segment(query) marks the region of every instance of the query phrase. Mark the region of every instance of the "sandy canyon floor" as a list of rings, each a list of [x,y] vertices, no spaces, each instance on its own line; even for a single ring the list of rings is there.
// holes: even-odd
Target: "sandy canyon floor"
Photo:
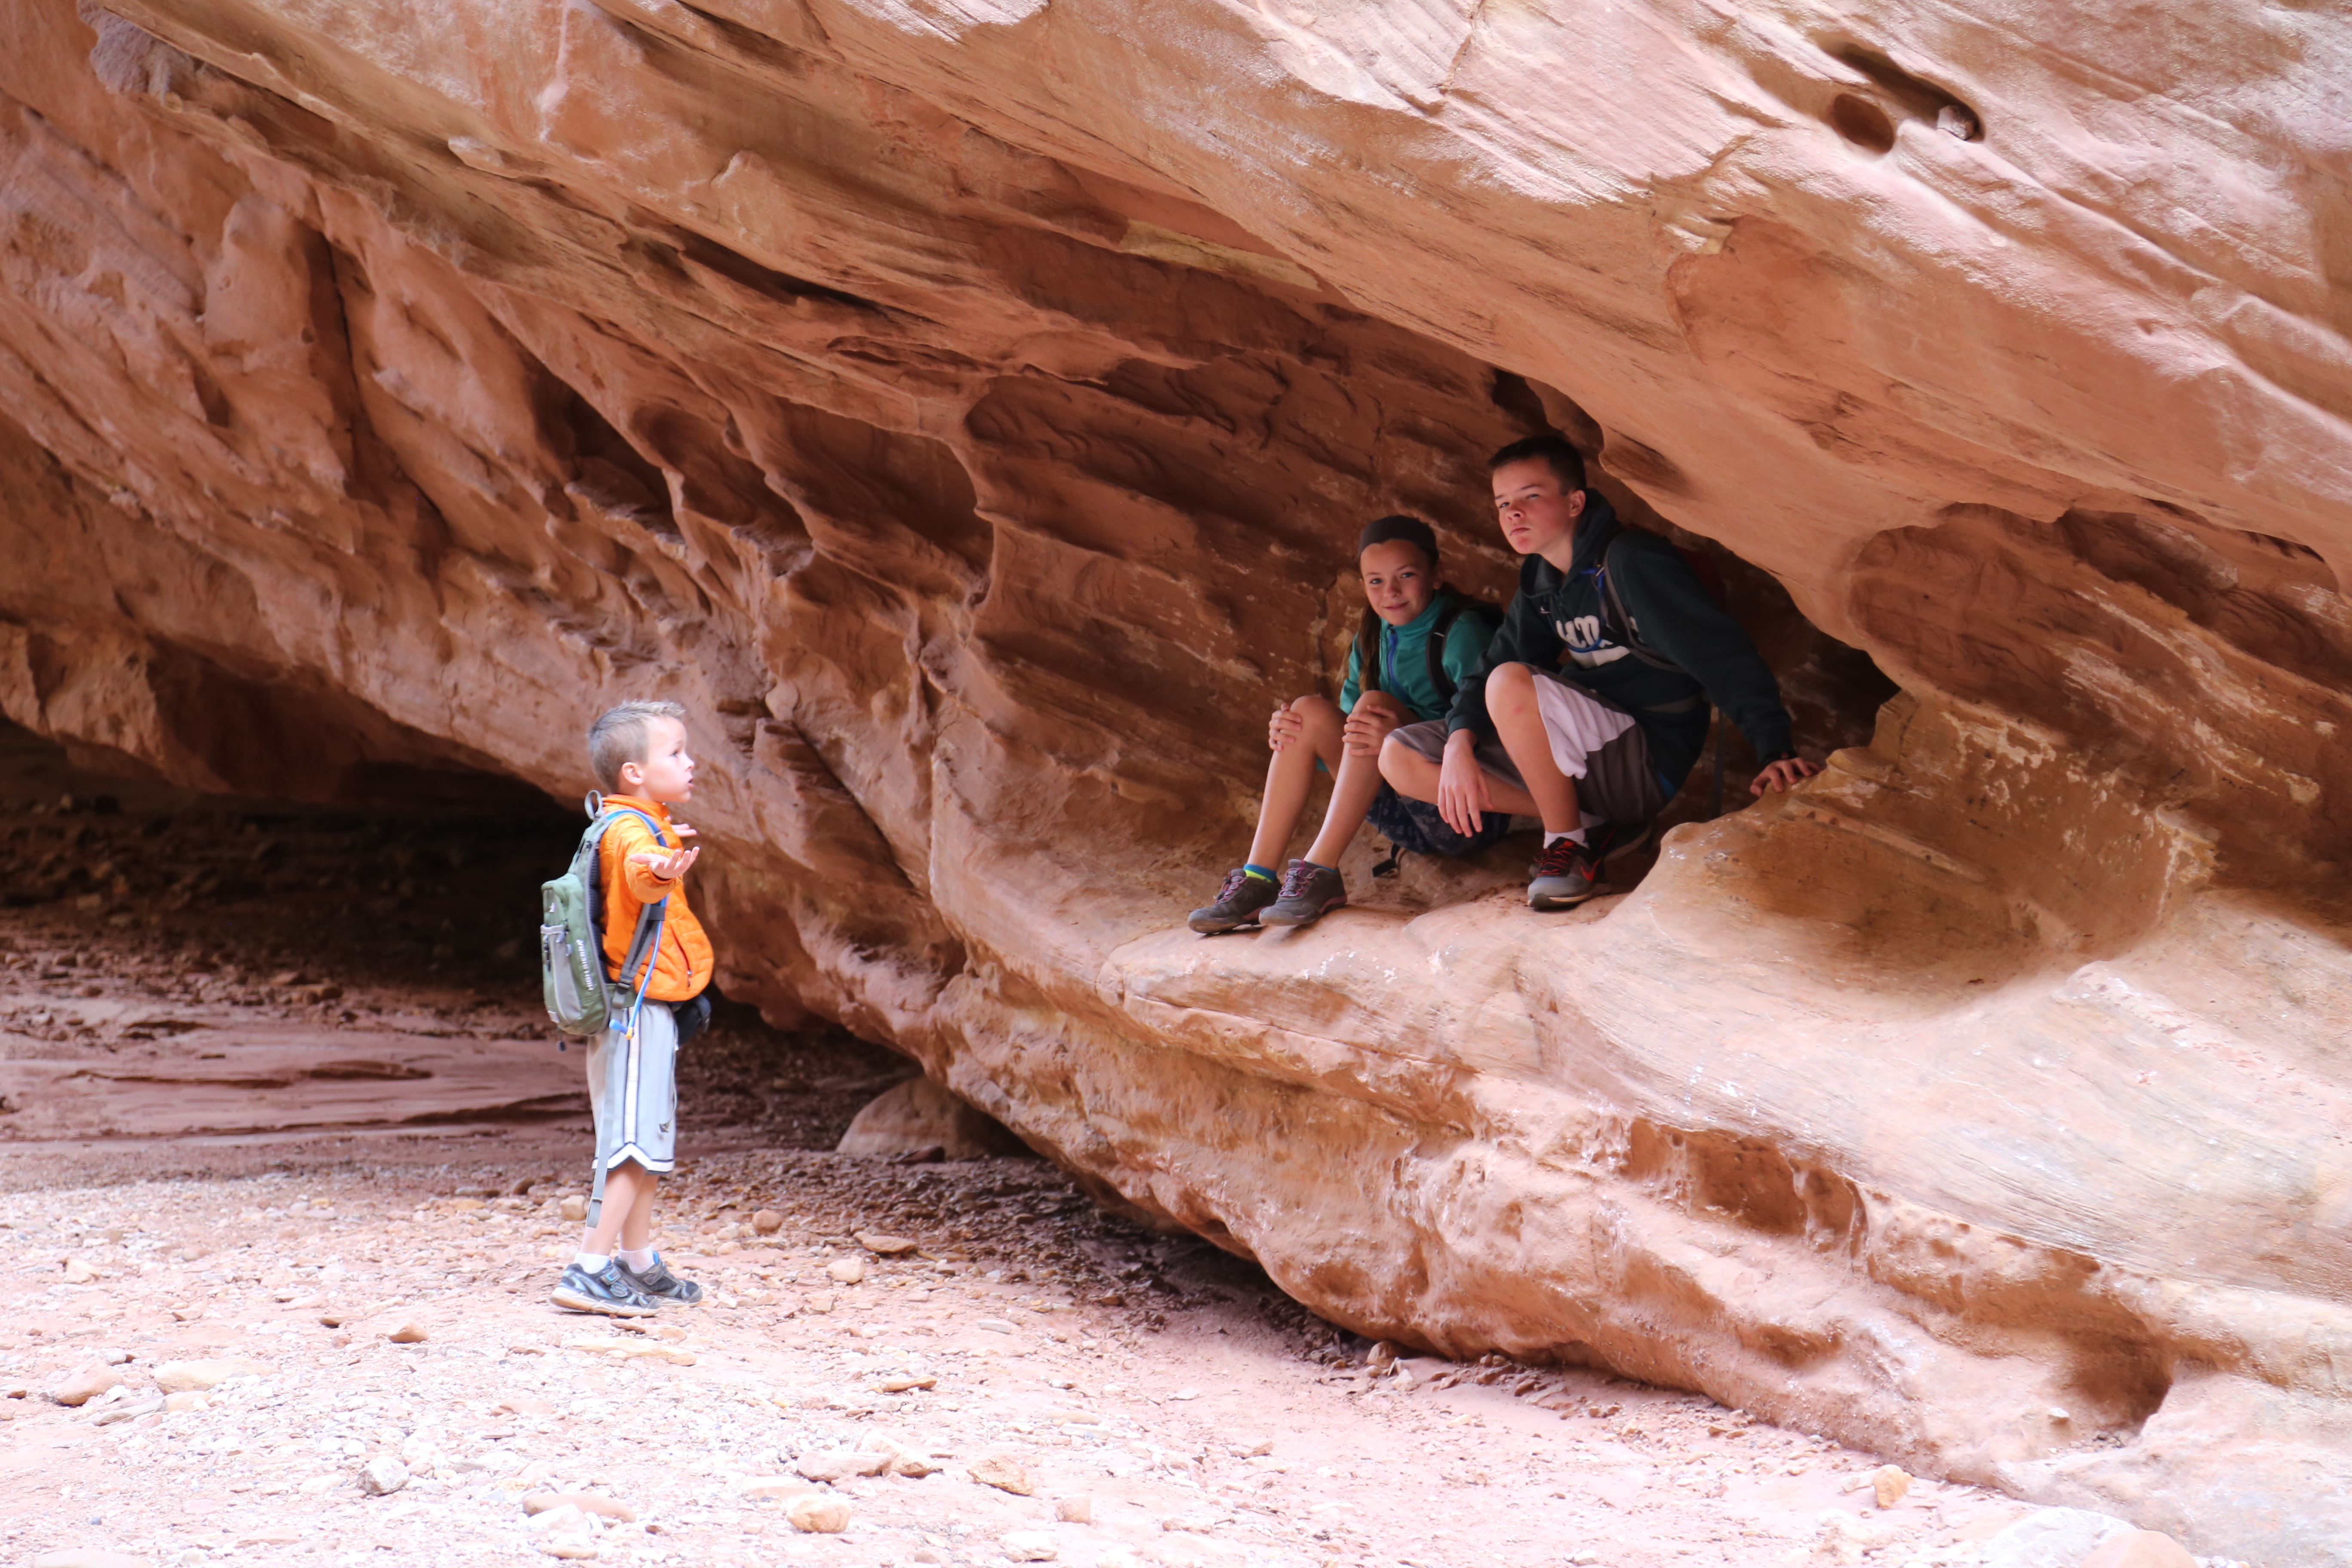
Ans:
[[[1877,1459],[1686,1396],[1581,1370],[1400,1360],[1304,1313],[1243,1260],[1101,1214],[1049,1164],[1010,1159],[908,1165],[831,1152],[851,1114],[906,1067],[838,1032],[779,1033],[729,1007],[684,1069],[685,1159],[666,1196],[667,1256],[711,1298],[635,1326],[560,1312],[544,1295],[578,1234],[562,1204],[583,1191],[588,1132],[577,1052],[559,1053],[538,1012],[527,950],[531,884],[562,862],[573,829],[530,803],[412,791],[376,815],[221,803],[86,779],[22,735],[0,736],[8,829],[0,892],[0,1562],[49,1564],[528,1563],[552,1557],[649,1563],[1319,1565],[1883,1563],[2072,1567],[2032,1547],[2066,1520],[1973,1488],[1917,1479],[1892,1507],[1876,1506]]]

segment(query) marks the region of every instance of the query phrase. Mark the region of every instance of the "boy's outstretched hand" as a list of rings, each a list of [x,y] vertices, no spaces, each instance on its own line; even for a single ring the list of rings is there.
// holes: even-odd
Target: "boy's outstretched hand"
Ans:
[[[699,855],[698,847],[689,847],[681,843],[680,847],[665,854],[640,852],[630,857],[631,863],[646,868],[657,880],[673,881],[683,876]],[[696,836],[694,829],[683,824],[672,823],[672,829],[682,839]]]
[[[1751,793],[1759,796],[1768,790],[1778,791],[1789,789],[1819,773],[1819,766],[1801,757],[1788,757],[1769,764],[1758,773],[1751,783]]]

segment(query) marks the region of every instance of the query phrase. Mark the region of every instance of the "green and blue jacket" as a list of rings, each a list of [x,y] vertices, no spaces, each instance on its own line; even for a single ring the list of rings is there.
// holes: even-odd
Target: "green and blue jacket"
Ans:
[[[1487,643],[1498,623],[1492,606],[1441,587],[1423,614],[1401,627],[1367,616],[1375,622],[1377,686],[1401,700],[1419,721],[1445,718],[1454,697],[1432,679],[1427,644],[1449,605],[1458,606],[1446,630],[1438,662],[1447,681],[1457,689],[1485,669]],[[1351,711],[1364,686],[1364,635],[1361,631],[1350,647],[1339,705],[1343,712]]]

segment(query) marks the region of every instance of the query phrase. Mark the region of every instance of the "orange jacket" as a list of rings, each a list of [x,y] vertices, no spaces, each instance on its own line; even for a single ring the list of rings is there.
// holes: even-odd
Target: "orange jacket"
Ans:
[[[683,878],[665,883],[648,867],[631,863],[631,857],[640,853],[665,854],[665,849],[639,818],[623,814],[606,830],[598,845],[604,886],[604,944],[609,972],[618,978],[643,906],[667,899],[667,908],[652,975],[645,989],[647,998],[667,1002],[690,1001],[709,984],[714,960],[708,937],[688,905]],[[604,797],[607,809],[626,807],[641,812],[661,825],[671,849],[689,843],[672,830],[667,806],[644,799],[614,795]]]

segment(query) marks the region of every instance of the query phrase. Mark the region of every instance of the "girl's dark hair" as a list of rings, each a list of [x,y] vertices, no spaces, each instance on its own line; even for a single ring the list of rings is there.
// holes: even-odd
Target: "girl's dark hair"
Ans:
[[[1433,531],[1427,522],[1408,514],[1393,514],[1375,520],[1365,527],[1360,538],[1359,555],[1374,544],[1391,542],[1405,542],[1418,548],[1433,569],[1438,561],[1438,548]]]

